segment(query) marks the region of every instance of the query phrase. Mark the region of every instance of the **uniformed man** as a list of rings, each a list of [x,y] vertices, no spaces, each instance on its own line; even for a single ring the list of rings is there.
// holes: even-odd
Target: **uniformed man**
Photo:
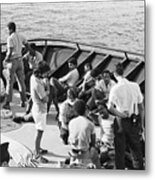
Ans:
[[[115,160],[116,168],[119,169],[125,169],[125,153],[127,145],[127,143],[129,147],[132,151],[133,159],[133,165],[134,169],[143,169],[143,157],[141,143],[141,137],[140,133],[143,128],[144,114],[143,96],[137,83],[129,81],[125,78],[123,76],[123,67],[120,63],[116,65],[116,69],[114,73],[114,75],[118,82],[117,83],[111,90],[110,92],[108,105],[109,111],[115,115],[116,117],[114,125],[114,131],[115,139],[114,137],[115,151]]]

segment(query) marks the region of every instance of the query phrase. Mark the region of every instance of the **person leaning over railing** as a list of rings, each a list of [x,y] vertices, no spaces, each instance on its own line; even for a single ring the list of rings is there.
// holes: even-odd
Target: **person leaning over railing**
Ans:
[[[29,46],[30,47],[27,52],[27,53],[23,55],[23,58],[25,75],[26,90],[29,91],[30,83],[30,78],[33,72],[33,71],[37,66],[38,62],[43,61],[43,56],[40,52],[36,50],[36,44],[34,43],[30,43]]]

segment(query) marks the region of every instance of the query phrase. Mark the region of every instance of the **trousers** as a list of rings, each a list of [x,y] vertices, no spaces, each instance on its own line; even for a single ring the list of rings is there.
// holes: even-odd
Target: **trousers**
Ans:
[[[119,132],[117,131],[119,126],[118,125],[116,120],[115,118],[114,125],[114,136],[115,154],[115,161],[116,169],[125,169],[125,152],[127,148],[128,147],[132,155],[132,161],[134,169],[142,170],[144,169],[143,162],[143,157],[140,131],[140,123],[134,123],[131,118],[124,118],[126,119],[121,119],[122,125],[122,132]]]
[[[10,62],[5,62],[4,71],[3,69],[3,74],[6,80],[6,100],[7,102],[11,102],[12,101],[13,87],[15,80],[16,79],[18,83],[19,90],[21,98],[21,101],[24,102],[26,101],[26,91],[25,84],[24,79],[25,81],[24,70],[24,64],[23,66],[22,58],[17,58],[15,59],[8,61]]]

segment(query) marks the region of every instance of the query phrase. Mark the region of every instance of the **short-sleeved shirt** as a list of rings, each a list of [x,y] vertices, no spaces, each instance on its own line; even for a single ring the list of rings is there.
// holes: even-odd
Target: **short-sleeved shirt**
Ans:
[[[121,78],[118,78],[118,83],[112,88],[110,93],[109,96],[109,100],[108,105],[109,107],[112,102],[116,107],[116,109],[122,113],[122,112],[126,111],[129,113],[129,117],[132,113],[139,114],[137,104],[139,104],[143,102],[143,96],[140,90],[140,88],[138,84],[134,82],[128,81],[127,79],[123,78],[119,77]]]
[[[35,69],[37,66],[38,62],[43,61],[43,57],[41,53],[37,51],[35,51],[35,55],[33,57],[29,52],[25,54],[23,58],[28,61],[29,67],[31,69]]]
[[[79,73],[77,69],[78,68],[76,68],[72,70],[67,74],[58,80],[61,82],[66,82],[69,87],[73,87],[79,79]]]
[[[7,39],[7,48],[13,48],[12,54],[10,59],[14,59],[17,58],[22,57],[22,46],[26,44],[27,42],[26,38],[20,34],[19,34],[15,32],[11,34]]]
[[[45,86],[43,80],[38,78],[33,75],[31,76],[30,89],[31,96],[33,103],[33,108],[35,108],[36,112],[45,113],[47,112],[47,103],[42,102],[41,98],[42,100],[46,95]]]
[[[93,123],[85,117],[83,116],[78,116],[70,121],[69,126],[69,142],[71,146],[73,149],[87,151],[89,149],[91,141],[91,135],[94,134],[95,134],[95,128]]]

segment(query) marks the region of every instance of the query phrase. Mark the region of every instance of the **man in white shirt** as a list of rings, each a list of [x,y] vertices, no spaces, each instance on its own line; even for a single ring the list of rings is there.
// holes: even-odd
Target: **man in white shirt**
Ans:
[[[143,97],[141,93],[140,89],[137,83],[128,81],[128,80],[123,77],[123,67],[120,63],[116,65],[116,69],[114,75],[118,82],[111,90],[110,92],[108,106],[109,110],[112,114],[116,116],[116,118],[114,124],[114,131],[115,139],[114,137],[115,151],[115,160],[116,168],[119,169],[125,169],[125,155],[126,145],[128,144],[133,153],[133,163],[134,169],[143,169],[143,157],[141,144],[140,139],[141,138],[140,133],[143,128],[144,114]]]
[[[71,155],[75,156],[78,159],[82,161],[80,162],[84,162],[85,159],[91,159],[93,164],[95,164],[97,168],[100,168],[100,165],[98,157],[96,152],[95,143],[96,139],[95,130],[94,124],[85,116],[86,110],[86,106],[84,101],[82,100],[78,100],[74,103],[73,107],[75,112],[75,115],[77,115],[77,117],[71,120],[69,124],[69,144],[70,144],[72,149],[71,151]]]
[[[10,102],[12,101],[13,87],[14,82],[14,78],[17,77],[19,87],[19,91],[21,96],[21,106],[24,107],[25,105],[26,98],[25,87],[24,78],[25,80],[24,73],[24,68],[22,60],[22,45],[28,46],[27,40],[21,35],[16,32],[16,26],[14,22],[11,22],[8,24],[9,36],[7,40],[7,53],[3,63],[4,68],[3,73],[5,77],[7,85],[6,86],[6,101],[3,107],[3,108],[8,109],[10,109]]]
[[[66,92],[66,91],[69,87],[73,87],[77,84],[76,83],[79,79],[79,73],[77,69],[77,60],[75,58],[71,58],[68,62],[68,64],[70,71],[64,76],[58,79],[58,80],[54,78],[51,78],[50,83],[52,85],[54,85],[57,90],[57,95],[59,96]]]

